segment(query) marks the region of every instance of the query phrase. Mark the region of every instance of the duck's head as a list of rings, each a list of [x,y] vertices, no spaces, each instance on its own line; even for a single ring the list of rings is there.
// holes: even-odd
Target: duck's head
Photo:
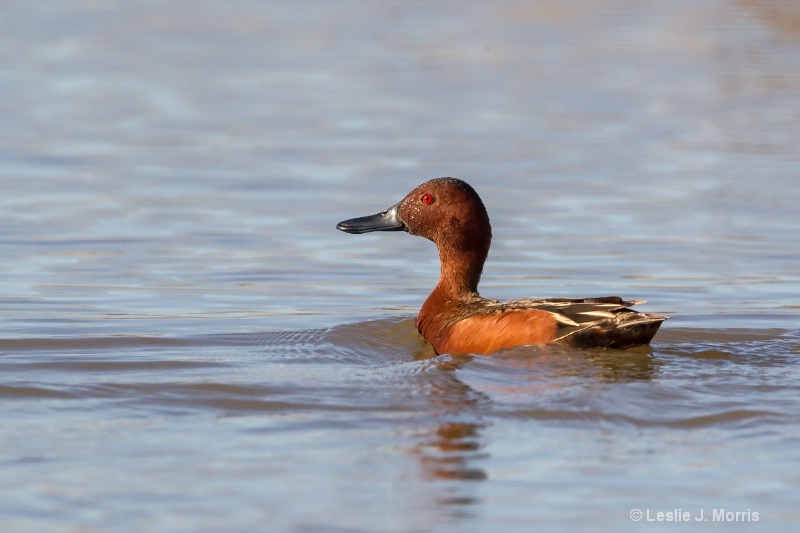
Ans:
[[[448,248],[460,251],[473,250],[482,250],[485,257],[491,240],[491,228],[487,212],[479,196],[471,186],[458,178],[445,177],[430,180],[418,186],[399,202],[391,207],[377,214],[346,220],[336,225],[337,229],[349,233],[358,234],[376,231],[405,231],[411,234],[424,237],[436,243],[440,250]]]
[[[343,221],[336,225],[338,230],[357,234],[375,231],[403,231],[429,239],[436,244],[440,254],[441,274],[438,289],[451,296],[457,296],[469,293],[476,293],[483,266],[487,257],[491,241],[491,228],[488,215],[480,198],[473,188],[464,181],[454,178],[437,178],[419,185],[397,204],[378,214]]]

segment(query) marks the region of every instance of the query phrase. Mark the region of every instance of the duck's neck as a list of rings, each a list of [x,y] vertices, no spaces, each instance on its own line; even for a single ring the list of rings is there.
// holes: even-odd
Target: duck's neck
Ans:
[[[447,299],[455,299],[477,293],[482,270],[488,254],[488,245],[478,247],[472,242],[472,246],[459,248],[439,246],[440,264],[440,278],[434,292]]]
[[[440,247],[439,251],[441,267],[440,279],[436,286],[427,298],[419,312],[416,322],[418,331],[433,344],[436,348],[448,326],[458,318],[460,311],[459,302],[467,301],[477,295],[477,289],[488,250],[482,252],[458,252]]]
[[[470,301],[472,297],[477,296],[477,289],[489,247],[490,236],[486,241],[485,246],[475,247],[474,242],[472,247],[439,246],[440,264],[441,269],[439,281],[424,303],[417,317],[416,323],[418,331],[437,348],[442,336],[450,324],[459,317],[460,309],[458,302]]]

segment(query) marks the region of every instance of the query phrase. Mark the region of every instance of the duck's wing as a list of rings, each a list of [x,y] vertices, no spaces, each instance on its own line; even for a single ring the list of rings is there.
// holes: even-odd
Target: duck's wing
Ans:
[[[631,307],[645,301],[626,301],[617,296],[577,299],[557,298],[527,299],[497,304],[498,310],[525,309],[539,309],[552,313],[558,321],[558,330],[553,341],[581,348],[593,348],[597,347],[623,349],[648,344],[657,332],[661,324],[670,317],[659,315],[647,314],[634,311]]]

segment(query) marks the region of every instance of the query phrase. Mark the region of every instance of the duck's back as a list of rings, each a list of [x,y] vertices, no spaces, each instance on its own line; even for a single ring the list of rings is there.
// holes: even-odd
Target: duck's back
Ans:
[[[625,301],[618,297],[589,298],[583,299],[557,298],[526,299],[508,302],[488,300],[474,293],[457,301],[429,298],[417,319],[418,329],[434,346],[437,353],[491,353],[502,348],[518,345],[554,342],[580,348],[608,348],[623,349],[648,344],[667,317],[640,313],[629,308],[642,301]]]
[[[580,348],[609,348],[624,349],[650,343],[660,326],[669,317],[638,312],[630,308],[644,301],[626,301],[616,295],[608,297],[575,299],[567,298],[552,298],[526,299],[503,303],[494,302],[486,308],[486,312],[501,313],[515,310],[532,309],[553,313],[557,320],[557,330],[552,341]]]

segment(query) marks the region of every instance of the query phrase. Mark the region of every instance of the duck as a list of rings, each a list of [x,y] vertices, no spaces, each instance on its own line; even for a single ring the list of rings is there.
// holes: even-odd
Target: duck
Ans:
[[[631,307],[645,302],[641,300],[626,301],[617,296],[582,298],[529,298],[505,302],[483,298],[478,292],[478,286],[489,251],[492,238],[491,226],[487,210],[475,189],[463,180],[451,177],[443,177],[427,181],[416,187],[395,205],[379,213],[345,220],[336,225],[337,229],[350,234],[361,234],[379,231],[402,231],[431,240],[437,246],[440,262],[440,276],[438,282],[423,304],[415,320],[417,330],[432,346],[436,354],[491,354],[505,348],[526,345],[560,344],[582,349],[626,349],[649,344],[662,323],[670,317],[634,311]]]

